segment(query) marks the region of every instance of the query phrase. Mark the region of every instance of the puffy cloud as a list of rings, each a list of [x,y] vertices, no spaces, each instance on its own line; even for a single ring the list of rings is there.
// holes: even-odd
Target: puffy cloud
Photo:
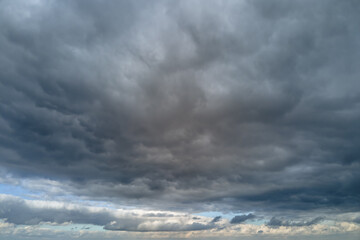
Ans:
[[[222,217],[220,216],[216,216],[216,218],[215,216],[211,222],[214,223],[220,221]]]
[[[250,213],[251,214],[243,215],[238,215],[232,218],[230,222],[232,224],[236,224],[245,222],[247,220],[256,218],[255,217],[255,215],[254,215]]]
[[[277,218],[274,217],[266,224],[271,227],[288,226],[299,227],[306,226],[310,226],[318,223],[324,220],[324,218],[322,217],[318,217],[313,219],[309,221],[297,221],[281,220]]]

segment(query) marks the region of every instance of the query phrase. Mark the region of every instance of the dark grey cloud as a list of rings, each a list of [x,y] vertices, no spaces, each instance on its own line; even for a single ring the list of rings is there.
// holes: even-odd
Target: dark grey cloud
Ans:
[[[206,209],[271,212],[284,210],[335,209],[339,211],[359,211],[359,195],[360,95],[359,77],[360,51],[359,16],[360,4],[356,1],[205,1],[108,1],[8,1],[0,1],[0,167],[15,178],[44,178],[62,182],[66,191],[86,198],[155,206],[161,208],[183,208],[196,211]],[[114,228],[123,229],[115,223]]]
[[[281,220],[275,217],[273,217],[267,224],[267,226],[274,227],[286,226],[289,227],[297,227],[310,226],[318,223],[324,220],[324,218],[322,217],[318,217],[313,219],[309,221],[297,221]]]
[[[213,222],[207,223],[202,219],[190,220],[186,216],[176,215],[157,215],[143,214],[134,212],[122,213],[114,209],[86,206],[82,206],[78,204],[71,204],[62,202],[40,201],[31,201],[7,195],[0,195],[0,219],[4,220],[9,223],[20,225],[38,225],[42,223],[49,223],[62,224],[66,223],[81,224],[89,224],[103,226],[105,230],[146,232],[157,231],[192,231],[210,229],[217,227]],[[85,226],[81,229],[90,229]]]
[[[76,206],[75,207],[69,206],[59,203],[55,203],[48,205],[44,202],[35,203],[31,204],[20,198],[3,196],[0,196],[0,219],[6,219],[6,222],[23,225],[37,225],[42,222],[48,222],[60,224],[69,222],[83,224],[105,225],[117,219],[114,215],[107,211],[93,211],[89,208]]]
[[[238,215],[232,218],[230,222],[232,224],[237,224],[242,223],[250,219],[254,219],[255,217],[255,215],[254,215],[250,213],[251,214],[243,215]]]
[[[220,216],[216,216],[216,218],[215,216],[211,222],[214,223],[220,221],[222,217]]]

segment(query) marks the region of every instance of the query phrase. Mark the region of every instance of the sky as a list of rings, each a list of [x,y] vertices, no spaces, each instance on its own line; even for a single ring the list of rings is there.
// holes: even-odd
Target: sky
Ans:
[[[0,0],[0,240],[126,239],[271,240],[317,240],[360,239],[360,2],[356,0],[183,0],[179,1],[147,0]]]

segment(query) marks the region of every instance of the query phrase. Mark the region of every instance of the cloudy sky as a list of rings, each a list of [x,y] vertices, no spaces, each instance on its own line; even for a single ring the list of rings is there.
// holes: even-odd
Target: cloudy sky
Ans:
[[[247,240],[270,239],[317,240],[360,239],[360,2],[356,0],[222,0],[141,1],[101,0],[0,0],[0,240],[127,239],[242,239]]]

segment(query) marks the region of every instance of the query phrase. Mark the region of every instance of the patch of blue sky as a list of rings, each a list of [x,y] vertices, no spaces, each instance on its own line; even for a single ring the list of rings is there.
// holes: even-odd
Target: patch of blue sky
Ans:
[[[0,183],[0,193],[2,194],[6,194],[20,197],[26,199],[32,199],[30,196],[34,194],[33,192],[19,185],[13,185],[4,183]]]
[[[269,220],[261,219],[254,219],[256,220],[252,220],[246,221],[254,225],[259,225],[259,226],[267,223],[268,221]]]
[[[112,202],[100,201],[98,201],[90,200],[78,197],[73,195],[69,195],[68,197],[69,199],[67,200],[72,200],[72,202],[82,204],[87,206],[102,207],[110,209],[118,209],[117,205],[116,207]],[[125,208],[124,206],[123,210]]]
[[[248,212],[242,213],[235,213],[231,212],[229,213],[215,212],[217,211],[211,212],[211,211],[209,212],[204,212],[196,213],[195,215],[214,218],[215,217],[220,216],[225,219],[228,219],[229,221],[236,216],[239,215],[249,214]],[[266,223],[267,221],[267,220],[260,218],[254,218],[256,219],[247,220],[246,223],[250,223],[254,225],[262,225]]]
[[[207,217],[214,217],[221,216],[223,218],[229,219],[229,220],[233,218],[233,217],[238,214],[230,213],[225,213],[219,212],[213,211],[215,212],[209,211],[211,212],[202,212],[194,214],[197,215]]]

